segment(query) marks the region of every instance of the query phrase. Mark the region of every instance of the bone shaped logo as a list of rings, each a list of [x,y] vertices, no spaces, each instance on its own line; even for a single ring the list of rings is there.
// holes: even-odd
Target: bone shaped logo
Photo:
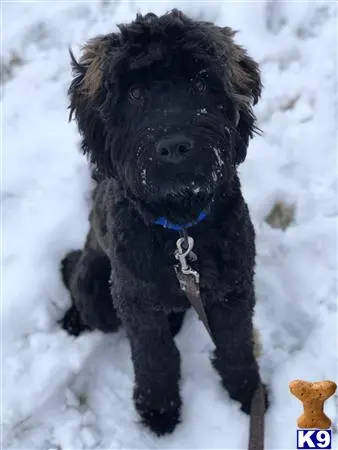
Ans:
[[[293,380],[289,385],[290,392],[303,403],[304,413],[298,418],[297,423],[299,428],[309,429],[313,428],[320,429],[328,429],[331,425],[331,420],[324,414],[324,402],[335,393],[337,386],[333,381],[310,382],[299,380]]]

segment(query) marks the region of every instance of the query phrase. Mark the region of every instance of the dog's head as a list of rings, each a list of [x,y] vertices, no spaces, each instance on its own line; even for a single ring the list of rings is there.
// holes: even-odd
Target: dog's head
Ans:
[[[236,166],[245,159],[248,142],[255,131],[255,118],[251,107],[260,99],[261,83],[257,64],[247,55],[246,51],[233,42],[234,32],[229,28],[221,28],[211,23],[191,20],[179,11],[174,10],[160,17],[150,14],[139,16],[131,24],[119,26],[120,32],[94,38],[85,45],[79,63],[72,57],[75,76],[69,90],[71,114],[75,114],[83,138],[82,147],[103,175],[116,177],[130,195],[146,204],[156,214],[165,214],[183,220],[182,204],[187,217],[196,215],[197,211],[208,206],[222,186],[226,189],[236,173]]]

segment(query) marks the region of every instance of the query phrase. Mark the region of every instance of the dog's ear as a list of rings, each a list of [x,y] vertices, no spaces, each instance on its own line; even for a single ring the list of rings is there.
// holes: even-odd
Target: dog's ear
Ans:
[[[230,81],[231,89],[236,107],[236,112],[235,123],[236,131],[235,135],[237,152],[237,164],[243,162],[246,156],[247,147],[250,139],[258,129],[255,125],[256,119],[252,108],[258,101],[261,95],[262,85],[259,67],[257,63],[249,56],[244,48],[234,42],[233,38],[236,32],[228,27],[219,29],[223,38],[224,50],[226,58],[225,63],[227,67],[226,76],[226,82]]]
[[[109,156],[105,150],[106,134],[104,125],[100,116],[99,110],[105,98],[105,90],[103,80],[104,63],[108,48],[109,41],[107,36],[99,36],[88,41],[86,45],[83,47],[79,61],[76,60],[70,49],[71,62],[73,74],[73,79],[68,91],[70,102],[70,110],[69,121],[74,115],[77,122],[79,130],[83,138],[81,147],[83,152],[89,156],[92,163],[101,171],[106,172],[111,164],[109,160]]]
[[[244,48],[234,42],[233,38],[237,32],[227,27],[225,27],[221,31],[232,40],[233,48],[233,61],[231,69],[233,73],[232,82],[237,94],[244,97],[243,102],[248,101],[254,105],[257,103],[261,95],[262,86],[259,67],[257,62],[252,59]]]

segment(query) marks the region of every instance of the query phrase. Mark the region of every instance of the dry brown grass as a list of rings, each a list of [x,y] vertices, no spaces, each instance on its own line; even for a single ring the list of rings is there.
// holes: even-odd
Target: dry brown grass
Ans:
[[[295,205],[286,203],[282,201],[279,201],[275,203],[270,212],[266,217],[265,220],[272,228],[281,229],[284,231],[294,222],[295,216]]]
[[[4,84],[14,77],[14,72],[26,62],[24,60],[17,52],[13,51],[10,56],[8,60],[6,62],[2,61],[0,65],[0,76],[1,84]]]

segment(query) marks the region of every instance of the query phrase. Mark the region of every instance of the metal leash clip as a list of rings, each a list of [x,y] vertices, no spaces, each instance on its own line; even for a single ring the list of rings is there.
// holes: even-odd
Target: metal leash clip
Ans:
[[[185,236],[178,239],[176,243],[177,249],[174,254],[175,258],[179,261],[180,265],[179,270],[185,275],[193,275],[197,284],[199,283],[199,273],[195,270],[191,268],[188,261],[193,262],[197,260],[197,256],[192,250],[194,246],[194,241],[192,237],[188,236]],[[177,265],[176,268],[177,271]]]

